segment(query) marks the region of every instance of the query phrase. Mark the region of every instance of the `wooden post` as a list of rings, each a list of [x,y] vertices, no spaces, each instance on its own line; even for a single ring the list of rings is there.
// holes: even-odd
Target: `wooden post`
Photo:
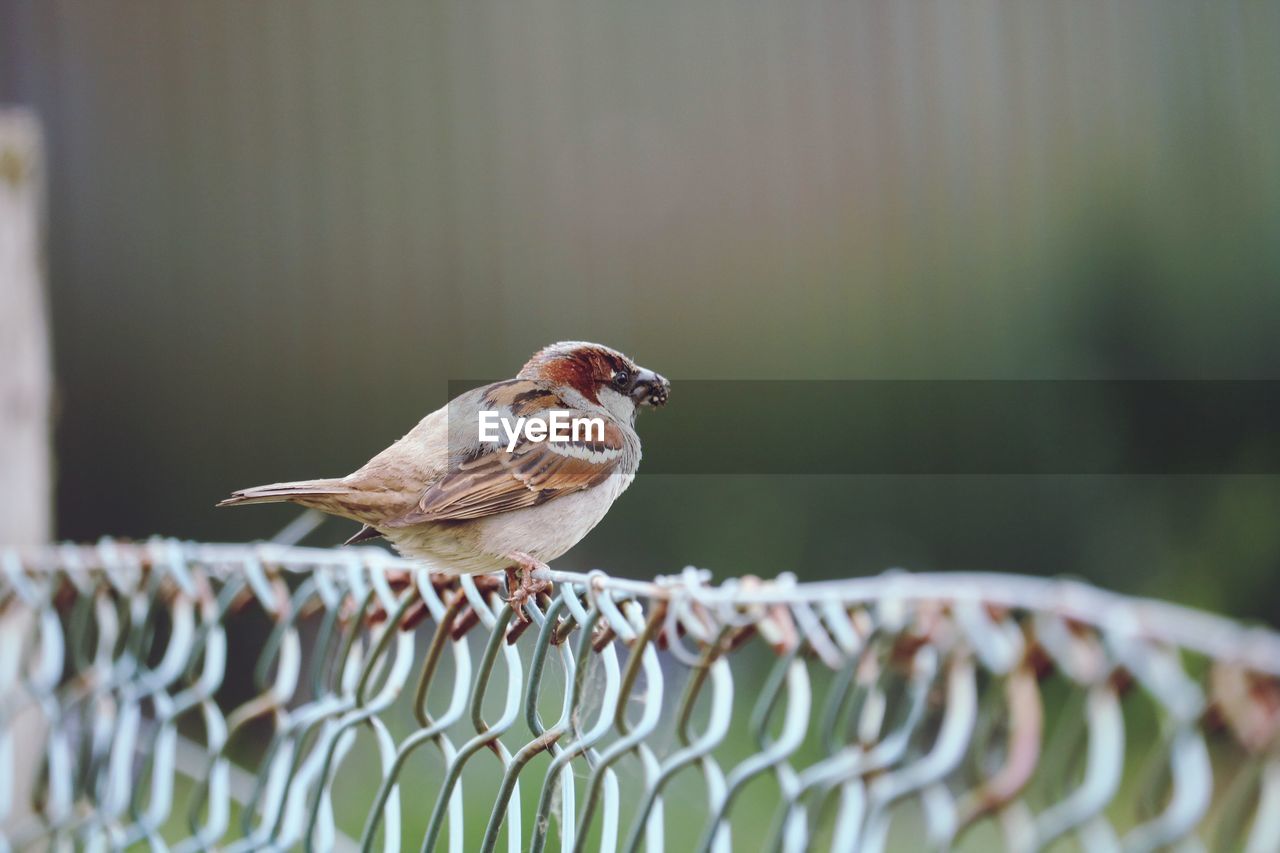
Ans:
[[[44,193],[40,125],[29,111],[0,107],[0,545],[24,545],[46,543],[52,534],[52,498],[50,436],[51,370],[43,275],[45,267],[42,249]]]
[[[43,250],[44,175],[40,127],[34,115],[24,110],[0,107],[0,546],[47,543],[52,534],[51,404],[52,392],[48,324],[43,283],[45,268]],[[0,821],[7,829],[30,818],[31,795],[48,725],[39,708],[29,704],[6,723],[9,737],[0,773],[9,775],[10,805]],[[33,613],[12,603],[0,613],[0,644],[25,656],[25,645],[34,625]]]

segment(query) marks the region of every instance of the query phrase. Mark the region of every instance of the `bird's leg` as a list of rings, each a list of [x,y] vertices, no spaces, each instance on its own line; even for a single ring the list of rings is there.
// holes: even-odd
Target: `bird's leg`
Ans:
[[[524,609],[526,603],[540,593],[551,590],[551,582],[534,577],[534,572],[540,569],[549,569],[546,564],[523,552],[513,552],[507,556],[514,562],[506,571],[508,586],[508,602],[515,616],[523,622],[528,622],[529,618]]]

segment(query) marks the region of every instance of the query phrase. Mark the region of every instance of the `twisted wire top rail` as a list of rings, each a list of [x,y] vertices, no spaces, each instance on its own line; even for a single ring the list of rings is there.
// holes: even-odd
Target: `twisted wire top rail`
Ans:
[[[1079,582],[993,574],[888,575],[822,583],[736,578],[717,585],[695,568],[647,582],[552,570],[543,575],[558,586],[516,618],[497,578],[439,576],[381,550],[105,540],[0,553],[0,849],[148,846],[174,850],[369,849],[542,850],[558,835],[561,850],[904,849],[1044,849],[1068,835],[1091,850],[1238,849],[1261,853],[1280,847],[1280,634],[1184,607],[1109,593]]]
[[[1087,625],[1130,631],[1219,660],[1231,661],[1254,671],[1280,676],[1280,632],[1260,626],[1246,626],[1228,618],[1186,606],[1104,590],[1078,580],[980,572],[912,573],[896,569],[877,576],[802,583],[789,573],[770,580],[733,578],[713,587],[710,572],[687,567],[683,573],[648,581],[614,577],[600,571],[584,573],[551,569],[537,572],[539,578],[654,600],[686,599],[713,607],[834,602],[847,606],[896,600],[970,602],[1034,611],[1050,611]],[[8,559],[33,570],[98,570],[146,561],[196,561],[224,574],[255,565],[297,574],[321,570],[348,572],[355,568],[389,571],[418,571],[422,566],[376,547],[320,548],[261,543],[201,543],[161,538],[137,544],[106,539],[96,545],[68,544],[8,550]]]

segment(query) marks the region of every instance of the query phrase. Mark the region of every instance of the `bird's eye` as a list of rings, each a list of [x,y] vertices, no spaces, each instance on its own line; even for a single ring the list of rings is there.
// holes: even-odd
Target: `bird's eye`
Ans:
[[[614,373],[612,379],[614,385],[619,388],[624,389],[629,385],[630,379],[629,371],[621,370]]]

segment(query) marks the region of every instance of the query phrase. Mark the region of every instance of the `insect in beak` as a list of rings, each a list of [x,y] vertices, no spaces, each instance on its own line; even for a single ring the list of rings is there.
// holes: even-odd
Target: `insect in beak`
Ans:
[[[670,383],[666,378],[652,371],[642,368],[638,370],[631,394],[636,401],[638,405],[659,406],[665,405],[669,397]]]

